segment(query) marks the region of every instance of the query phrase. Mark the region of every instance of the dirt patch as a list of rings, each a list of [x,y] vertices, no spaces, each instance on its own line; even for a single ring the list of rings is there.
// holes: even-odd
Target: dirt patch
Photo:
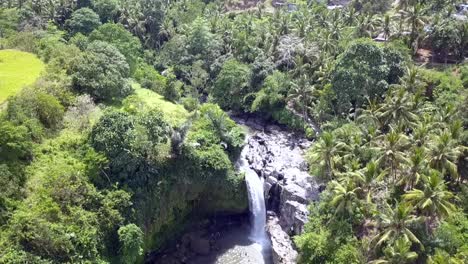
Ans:
[[[431,61],[432,55],[432,51],[427,49],[418,49],[417,53],[415,58],[416,62],[423,63],[429,63]]]

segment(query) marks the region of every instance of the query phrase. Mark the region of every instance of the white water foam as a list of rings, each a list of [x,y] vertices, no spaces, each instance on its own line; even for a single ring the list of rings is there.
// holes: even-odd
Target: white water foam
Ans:
[[[247,187],[249,202],[249,208],[251,215],[251,229],[249,239],[256,244],[256,248],[261,252],[268,252],[271,246],[269,239],[266,233],[265,227],[266,223],[266,209],[264,197],[263,180],[262,178],[258,176],[256,172],[250,168],[246,159],[244,153],[241,153],[241,158],[239,162],[239,170],[245,173],[245,179]]]

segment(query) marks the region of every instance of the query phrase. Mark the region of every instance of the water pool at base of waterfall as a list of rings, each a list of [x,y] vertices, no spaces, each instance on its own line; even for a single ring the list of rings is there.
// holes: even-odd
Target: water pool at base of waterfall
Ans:
[[[269,246],[263,246],[251,241],[249,237],[251,230],[249,225],[244,225],[224,232],[221,235],[220,239],[217,241],[216,245],[218,249],[208,256],[200,256],[189,262],[191,264],[208,264],[206,263],[215,264],[272,264],[271,255],[271,250]]]

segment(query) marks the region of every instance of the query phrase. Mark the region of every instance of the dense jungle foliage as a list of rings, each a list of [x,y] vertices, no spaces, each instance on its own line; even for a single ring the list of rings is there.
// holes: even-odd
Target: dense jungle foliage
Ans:
[[[46,65],[37,79],[0,104],[0,263],[143,263],[144,253],[159,249],[180,233],[189,222],[215,214],[233,214],[246,212],[248,204],[243,175],[235,170],[235,164],[245,140],[245,131],[225,113],[252,113],[304,133],[315,142],[308,151],[310,174],[326,186],[319,202],[310,205],[310,220],[303,234],[294,238],[302,263],[468,263],[468,134],[468,66],[465,62],[468,50],[468,21],[459,18],[458,0],[352,0],[341,8],[327,9],[327,1],[291,1],[295,8],[273,6],[271,1],[249,1],[245,8],[235,0],[50,0],[0,0],[0,49],[32,53]],[[2,69],[7,67],[21,77],[30,65],[10,67],[0,56],[0,99],[4,88]]]

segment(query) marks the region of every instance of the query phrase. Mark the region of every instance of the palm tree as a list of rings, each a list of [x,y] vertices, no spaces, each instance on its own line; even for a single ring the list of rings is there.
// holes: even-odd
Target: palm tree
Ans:
[[[332,180],[334,176],[335,172],[335,164],[337,160],[337,156],[341,153],[341,149],[343,148],[344,144],[343,142],[338,142],[332,134],[328,132],[323,132],[319,140],[313,146],[310,150],[308,154],[308,158],[312,164],[319,164],[323,168],[323,172],[324,176],[330,180]]]
[[[327,54],[333,57],[335,53],[337,48],[337,40],[333,38],[333,37],[332,33],[327,30],[323,30],[321,36],[318,40],[318,45],[322,53],[321,56],[322,58],[326,57]]]
[[[368,103],[366,109],[358,111],[358,116],[356,120],[360,123],[373,126],[379,129],[383,127],[384,123],[382,119],[381,107],[380,106],[377,102],[376,100],[372,100],[368,98],[367,99]]]
[[[299,79],[299,83],[291,82],[291,88],[288,95],[287,100],[289,102],[288,106],[290,106],[293,110],[296,106],[302,108],[302,118],[306,123],[308,119],[307,107],[313,95],[316,91],[314,86],[309,84],[307,75],[303,74]]]
[[[422,4],[417,4],[406,10],[400,10],[399,12],[404,21],[407,25],[410,30],[410,43],[409,41],[410,46],[413,50],[414,54],[417,52],[419,44],[418,42],[420,37],[420,33],[424,27],[426,23],[425,10]]]
[[[413,129],[412,138],[411,138],[413,143],[420,147],[421,147],[425,146],[429,139],[429,134],[433,128],[433,116],[429,115],[423,115],[421,121],[417,123],[415,127]]]
[[[371,190],[372,186],[376,180],[380,180],[384,178],[388,172],[387,170],[381,170],[378,165],[379,164],[375,161],[371,161],[367,163],[366,167],[362,169],[355,172],[351,173],[351,178],[355,181],[357,185],[361,187],[365,195],[369,196],[370,194],[371,196]]]
[[[357,192],[361,189],[359,187],[355,188],[352,183],[349,182],[344,184],[344,185],[336,181],[331,181],[332,191],[333,197],[329,204],[335,209],[335,215],[339,215],[341,217],[348,217],[353,215],[354,209],[359,200],[357,196]]]
[[[303,9],[303,10],[293,13],[293,21],[294,29],[297,33],[300,38],[304,38],[306,34],[309,30],[309,22],[308,18],[307,9]]]
[[[381,26],[379,31],[383,33],[384,41],[385,39],[385,44],[387,44],[391,36],[392,31],[391,22],[391,17],[387,14],[385,14],[385,15],[382,22],[380,24]]]
[[[342,35],[343,23],[340,13],[338,10],[334,10],[330,12],[326,19],[324,27],[328,29],[331,34],[332,38],[336,40],[340,40]]]
[[[408,91],[412,93],[414,93],[418,91],[422,88],[423,84],[421,82],[419,75],[419,68],[415,66],[408,66],[406,69],[406,74],[400,79],[402,87],[403,86]]]
[[[414,263],[418,256],[416,252],[411,251],[411,245],[412,243],[403,239],[397,239],[393,245],[386,247],[384,251],[385,257],[382,259],[380,259],[369,262],[369,264],[401,264]]]
[[[459,180],[459,175],[457,170],[457,166],[456,162],[461,154],[461,149],[452,138],[448,131],[444,131],[440,136],[436,137],[434,141],[430,145],[429,162],[432,168],[439,170],[444,175],[448,174],[455,180]]]
[[[381,140],[381,144],[373,148],[380,153],[377,162],[383,167],[387,167],[390,175],[393,179],[393,183],[395,183],[397,179],[397,170],[399,169],[399,165],[403,163],[408,163],[408,162],[405,156],[404,150],[407,146],[408,139],[405,135],[397,132],[392,129],[388,134],[377,137],[376,140]]]
[[[356,31],[357,38],[358,37],[372,37],[380,23],[380,20],[375,18],[374,15],[363,15],[365,14],[361,15],[357,18]]]
[[[357,12],[355,8],[350,5],[348,5],[343,13],[343,18],[342,18],[345,22],[346,26],[350,26],[354,24],[355,21],[357,16]]]
[[[375,246],[378,247],[385,243],[389,245],[393,244],[396,240],[401,239],[405,241],[410,241],[423,246],[419,240],[414,234],[411,230],[410,227],[415,224],[421,222],[422,218],[418,217],[410,213],[413,211],[413,207],[404,203],[399,203],[401,204],[396,204],[396,208],[392,209],[387,203],[384,209],[384,212],[380,214],[379,229],[380,227],[381,232],[375,236],[372,240],[372,242],[375,242]]]
[[[399,128],[403,129],[414,124],[414,122],[418,119],[417,115],[413,111],[413,103],[409,94],[403,87],[401,87],[390,92],[391,96],[387,97],[385,102],[382,106],[381,112],[381,118],[386,121],[385,124],[395,123]]]
[[[439,219],[448,216],[450,213],[455,211],[456,207],[449,201],[454,197],[452,192],[446,190],[446,186],[442,178],[437,171],[433,171],[429,177],[423,177],[424,185],[423,190],[415,189],[407,192],[403,195],[403,199],[423,212],[428,218],[427,227],[431,227]]]
[[[416,185],[418,184],[421,177],[421,175],[423,168],[425,168],[426,162],[425,164],[426,158],[425,151],[423,147],[415,147],[414,150],[409,159],[409,171],[405,174],[403,176],[398,183],[400,185],[405,185],[405,189],[411,189]]]

